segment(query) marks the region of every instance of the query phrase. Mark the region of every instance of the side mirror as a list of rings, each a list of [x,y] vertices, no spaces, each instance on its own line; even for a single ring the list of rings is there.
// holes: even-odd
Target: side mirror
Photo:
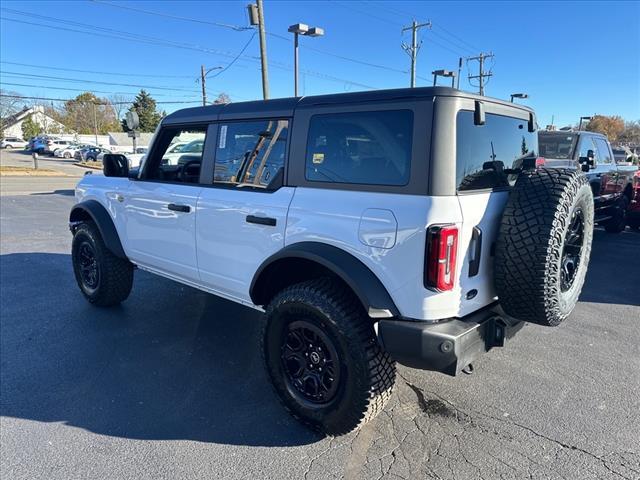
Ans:
[[[579,157],[579,163],[581,166],[581,170],[584,172],[589,172],[590,169],[594,168],[595,164],[595,155],[593,150],[589,149],[588,151],[587,149],[587,156],[585,157]]]
[[[103,157],[103,172],[105,176],[110,177],[128,177],[129,175],[128,161],[125,155],[119,154],[105,154]]]

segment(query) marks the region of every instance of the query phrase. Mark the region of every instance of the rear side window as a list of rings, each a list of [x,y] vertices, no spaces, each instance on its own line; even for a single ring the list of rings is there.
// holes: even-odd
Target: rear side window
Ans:
[[[250,187],[264,189],[269,188],[278,176],[283,175],[287,147],[288,127],[288,120],[265,120],[263,121],[239,122],[219,125],[218,134],[218,144],[216,150],[214,177],[214,184],[239,187]]]
[[[603,163],[608,164],[612,163],[612,159],[609,147],[607,143],[604,139],[595,136],[594,141],[596,145],[599,154],[598,156],[599,160]]]
[[[457,130],[456,147],[456,178],[458,191],[464,191],[488,189],[505,188],[513,185],[517,175],[512,169],[521,167],[525,157],[535,156],[538,148],[538,141],[536,132],[529,132],[527,120],[492,114],[486,114],[486,121],[484,125],[474,125],[474,111],[460,111],[457,116],[456,125]]]
[[[360,112],[315,115],[311,117],[306,151],[305,178],[310,181],[359,184],[399,186],[405,185],[409,182],[410,174],[413,122],[413,112],[408,110]]]

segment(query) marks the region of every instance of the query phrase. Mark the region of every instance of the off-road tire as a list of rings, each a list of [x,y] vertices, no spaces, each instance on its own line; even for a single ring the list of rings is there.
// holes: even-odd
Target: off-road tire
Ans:
[[[626,217],[626,213],[628,205],[628,199],[624,194],[616,203],[614,210],[614,214],[612,218],[602,223],[602,225],[607,233],[620,233],[624,231],[626,227],[627,222]]]
[[[97,227],[93,222],[85,222],[75,228],[72,246],[72,259],[75,278],[82,293],[89,302],[100,307],[107,307],[118,305],[128,297],[132,288],[134,267],[128,260],[117,257],[106,247]],[[81,272],[80,249],[85,242],[93,251],[97,265],[98,275],[97,286],[91,288],[84,280]]]
[[[561,323],[573,310],[580,294],[587,271],[593,235],[594,210],[593,195],[587,179],[581,172],[567,169],[540,169],[533,172],[524,172],[520,174],[510,196],[504,211],[495,250],[495,285],[501,305],[507,314],[521,320],[547,326],[555,326]],[[561,273],[567,234],[577,214],[583,218],[583,237],[580,242],[578,267],[573,270],[574,274],[570,287],[563,287]]]
[[[351,292],[338,283],[326,278],[296,284],[286,288],[276,295],[268,306],[266,312],[266,320],[262,337],[262,351],[266,369],[276,393],[287,411],[296,419],[315,430],[331,435],[345,434],[360,427],[380,413],[392,394],[396,375],[395,362],[382,350],[377,342],[371,319],[367,317],[361,305]],[[289,323],[302,319],[317,326],[331,339],[340,359],[340,380],[334,398],[326,404],[314,405],[298,399],[289,380],[281,357]]]

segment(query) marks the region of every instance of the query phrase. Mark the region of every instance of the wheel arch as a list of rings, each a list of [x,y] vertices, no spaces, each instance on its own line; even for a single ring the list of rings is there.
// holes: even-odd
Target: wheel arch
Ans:
[[[91,221],[96,225],[107,248],[115,255],[120,258],[127,259],[127,257],[122,246],[117,230],[110,215],[104,206],[95,200],[87,200],[74,205],[70,213],[69,222],[72,232],[74,231],[74,227],[78,222]]]
[[[400,313],[389,293],[377,276],[361,261],[351,254],[335,246],[319,242],[300,242],[286,247],[265,260],[256,271],[250,286],[250,297],[255,305],[266,305],[277,292],[290,285],[325,275],[331,275],[336,277],[352,290],[368,314],[372,308],[377,311],[376,317],[398,317]]]

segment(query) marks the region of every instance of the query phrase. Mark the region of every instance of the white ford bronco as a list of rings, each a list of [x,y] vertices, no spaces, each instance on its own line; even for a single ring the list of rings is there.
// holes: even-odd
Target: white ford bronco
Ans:
[[[334,436],[352,431],[379,413],[392,393],[396,363],[456,376],[481,354],[502,344],[526,322],[555,326],[565,319],[575,306],[586,275],[593,233],[594,203],[590,185],[579,169],[548,169],[537,155],[538,143],[534,113],[525,107],[444,87],[433,87],[280,99],[183,109],[163,118],[141,167],[129,170],[125,156],[104,155],[104,175],[87,175],[79,182],[70,220],[73,266],[78,285],[88,301],[103,308],[121,303],[129,296],[136,267],[265,312],[262,348],[266,368],[283,406],[305,424]],[[177,144],[201,145],[184,153],[173,147]]]

